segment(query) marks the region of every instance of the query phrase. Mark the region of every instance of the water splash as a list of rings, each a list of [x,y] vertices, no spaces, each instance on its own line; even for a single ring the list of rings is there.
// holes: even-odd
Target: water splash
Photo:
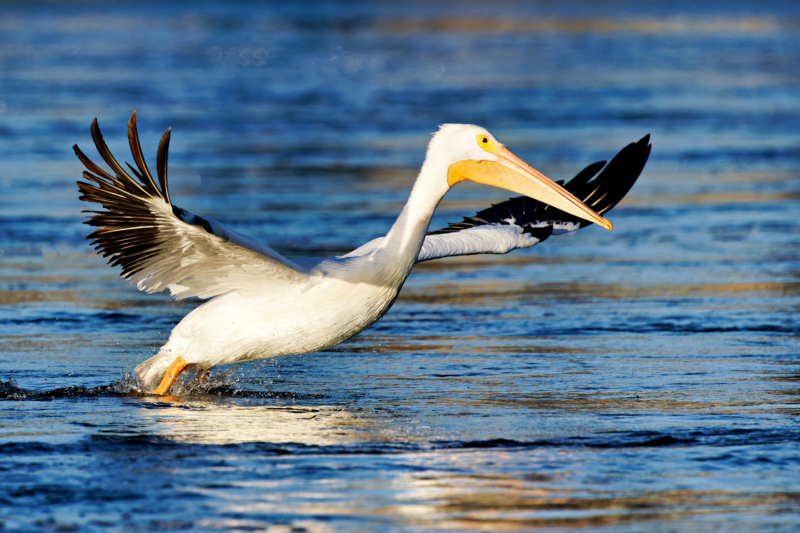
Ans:
[[[10,378],[8,382],[0,382],[0,400],[20,401],[27,400],[51,400],[82,397],[112,396],[135,396],[144,394],[133,383],[129,377],[108,385],[94,387],[74,386],[57,388],[45,391],[38,391],[21,388],[15,378]]]
[[[244,385],[238,373],[238,365],[231,368],[217,369],[211,374],[203,372],[184,372],[175,382],[165,397],[174,398],[238,398],[295,400],[302,399],[318,399],[327,398],[326,394],[293,392],[266,390]],[[75,385],[42,391],[22,388],[12,376],[7,382],[0,381],[0,401],[14,401],[51,400],[98,397],[147,397],[155,395],[145,391],[135,372],[122,372],[121,380],[109,384],[92,387]]]

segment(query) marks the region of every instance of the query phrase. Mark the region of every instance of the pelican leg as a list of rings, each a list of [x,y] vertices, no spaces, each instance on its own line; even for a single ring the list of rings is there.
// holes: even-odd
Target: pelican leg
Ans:
[[[177,377],[185,368],[189,364],[186,360],[179,356],[173,361],[173,362],[166,372],[160,384],[153,393],[160,395],[164,395],[167,393]]]
[[[200,387],[204,385],[208,382],[211,373],[211,369],[199,369],[194,372],[194,376],[191,382],[191,388]]]

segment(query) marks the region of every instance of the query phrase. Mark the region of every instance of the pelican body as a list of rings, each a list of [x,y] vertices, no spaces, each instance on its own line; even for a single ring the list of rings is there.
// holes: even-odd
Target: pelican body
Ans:
[[[101,204],[105,211],[93,211],[86,223],[98,228],[88,237],[112,265],[122,265],[122,276],[147,293],[167,290],[177,299],[194,296],[210,300],[189,313],[174,329],[159,353],[135,368],[143,389],[166,395],[176,376],[187,367],[204,371],[218,365],[327,349],[363,331],[388,311],[416,262],[451,256],[482,253],[502,253],[539,243],[550,235],[597,223],[610,230],[612,224],[601,216],[625,195],[641,172],[650,152],[649,136],[625,148],[597,178],[590,180],[606,163],[589,166],[564,188],[523,162],[482,127],[447,123],[433,135],[423,164],[406,205],[387,235],[369,242],[345,256],[288,260],[264,244],[231,230],[215,220],[199,217],[171,204],[167,183],[167,157],[171,130],[162,136],[157,155],[157,179],[152,176],[142,156],[134,113],[128,125],[129,142],[136,167],[128,166],[135,179],[114,159],[105,144],[95,118],[91,129],[96,148],[114,174],[104,171],[85,156],[75,144],[74,150],[87,169],[82,176],[91,183],[78,182],[82,200]],[[428,233],[429,222],[439,202],[450,188],[464,179],[500,187],[523,195],[438,231]]]

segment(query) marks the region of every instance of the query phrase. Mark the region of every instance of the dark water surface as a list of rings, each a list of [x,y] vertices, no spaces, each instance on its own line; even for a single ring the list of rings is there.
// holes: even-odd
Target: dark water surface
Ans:
[[[207,530],[290,532],[379,531],[790,531],[800,529],[800,173],[800,4],[793,2],[573,2],[526,3],[317,3],[282,5],[159,2],[150,4],[22,3],[3,5],[0,23],[0,525],[6,531]],[[627,199],[610,214],[614,232],[592,227],[513,254],[437,261],[416,267],[395,306],[377,325],[333,350],[218,369],[202,388],[183,381],[172,398],[136,394],[129,372],[165,341],[172,326],[198,303],[138,293],[91,251],[75,183],[82,169],[70,148],[76,142],[93,158],[88,124],[97,116],[113,153],[126,154],[125,123],[134,108],[151,168],[160,132],[171,126],[170,178],[174,203],[264,241],[290,257],[342,253],[386,232],[407,198],[431,132],[443,122],[480,123],[544,173],[560,180],[651,132],[654,155]],[[438,228],[508,196],[487,187],[460,185],[448,194],[432,224]]]

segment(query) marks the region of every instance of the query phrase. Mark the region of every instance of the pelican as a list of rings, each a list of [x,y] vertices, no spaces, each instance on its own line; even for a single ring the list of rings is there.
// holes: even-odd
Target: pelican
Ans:
[[[90,211],[85,223],[97,228],[87,238],[112,266],[121,265],[121,276],[149,294],[166,290],[176,299],[195,297],[208,300],[182,319],[158,353],[135,368],[142,389],[164,396],[183,369],[203,371],[218,365],[329,349],[364,330],[388,312],[415,263],[446,257],[486,253],[499,254],[535,245],[551,235],[572,231],[596,223],[610,230],[613,225],[601,215],[619,202],[637,179],[650,154],[649,135],[623,149],[607,167],[603,161],[587,167],[564,188],[521,160],[485,129],[475,125],[445,124],[432,136],[425,159],[405,206],[388,233],[343,256],[288,260],[264,244],[228,228],[219,222],[193,214],[172,204],[167,183],[167,162],[171,128],[159,139],[155,180],[142,155],[134,112],[128,124],[128,137],[135,168],[127,163],[130,173],[117,162],[106,145],[95,117],[90,130],[98,152],[113,172],[106,172],[83,154],[76,144],[72,148],[87,170],[82,173],[87,182],[77,181],[82,200],[102,205],[103,211]],[[439,202],[451,187],[465,180],[498,187],[523,195],[492,207],[441,230],[428,232],[430,220]]]

